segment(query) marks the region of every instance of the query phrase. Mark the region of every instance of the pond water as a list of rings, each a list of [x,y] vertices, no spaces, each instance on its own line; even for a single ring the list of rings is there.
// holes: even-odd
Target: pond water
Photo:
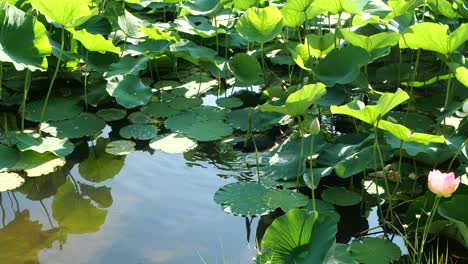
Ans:
[[[94,201],[88,202],[94,209],[78,211],[78,204],[89,198],[67,200],[65,207],[76,212],[58,213],[60,205],[54,205],[61,198],[52,196],[41,201],[34,201],[19,193],[2,193],[3,221],[4,225],[0,232],[0,243],[10,243],[10,254],[0,256],[0,263],[170,263],[249,263],[255,254],[255,243],[248,243],[245,218],[228,215],[213,200],[213,195],[218,188],[232,181],[216,176],[225,172],[206,162],[197,161],[198,166],[189,165],[182,155],[137,151],[126,156],[125,163],[120,172],[110,179],[97,183],[89,182],[81,177],[78,165],[74,165],[69,173],[80,189],[68,180],[58,190],[68,185],[80,191],[83,198],[89,186],[108,188],[108,192],[101,193],[100,198],[92,197],[104,205],[108,208],[96,209],[100,205]],[[107,211],[105,219],[101,225],[90,219],[96,210]],[[64,215],[73,219],[63,220],[70,229],[58,230],[56,219]],[[111,206],[108,198],[104,199],[105,193],[111,195]],[[254,233],[249,241],[255,241]],[[35,196],[30,190],[28,197]],[[43,177],[57,177],[55,174]],[[72,221],[82,222],[80,227],[77,223]]]

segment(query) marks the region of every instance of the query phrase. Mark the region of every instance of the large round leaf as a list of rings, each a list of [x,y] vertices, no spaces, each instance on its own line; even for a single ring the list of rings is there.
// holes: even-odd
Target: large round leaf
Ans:
[[[36,177],[48,174],[56,171],[58,167],[62,167],[65,163],[65,158],[58,157],[51,153],[39,153],[34,151],[28,150],[30,151],[21,152],[20,157],[18,161],[12,169],[13,170],[24,170],[29,177]]]
[[[229,60],[228,65],[229,70],[233,73],[237,80],[241,81],[243,85],[248,86],[252,85],[261,79],[262,73],[262,69],[257,59],[254,57],[244,53],[238,53]]]
[[[12,148],[10,148],[4,145],[0,144],[0,171],[7,169],[8,169],[14,166],[19,158],[19,154],[17,150]]]
[[[95,134],[101,131],[106,125],[104,121],[93,114],[87,113],[82,113],[76,117],[66,120],[46,123],[42,126],[41,130],[54,136],[64,138],[78,138]]]
[[[143,84],[141,80],[138,76],[130,74],[124,75],[119,75],[109,78],[107,84],[106,89],[109,94],[114,97],[119,104],[127,108],[133,108],[137,106],[146,104],[152,95],[151,88],[150,88]]]
[[[66,27],[75,27],[81,25],[93,14],[85,1],[77,0],[58,1],[42,0],[29,0],[34,9],[37,9],[49,19],[54,22]]]
[[[327,214],[323,214],[316,212],[298,209],[293,209],[286,214],[277,218],[266,231],[262,241],[262,254],[257,256],[257,263],[285,264],[294,263],[302,264],[313,263],[324,263],[327,253],[334,244],[337,231],[337,219]]]
[[[43,24],[34,17],[3,1],[0,4],[0,62],[11,62],[15,66],[16,70],[20,71],[27,68],[33,71],[37,69],[46,70],[48,66],[46,56],[50,55],[52,50],[46,34],[46,30]]]
[[[468,214],[464,207],[466,202],[468,198],[468,195],[455,195],[448,201],[443,202],[439,205],[438,210],[439,214],[450,221],[456,225],[461,235],[462,239],[458,239],[464,244],[465,248],[468,247]]]
[[[194,141],[182,135],[176,133],[172,133],[168,135],[162,135],[158,136],[151,141],[149,145],[152,149],[159,150],[169,153],[182,153],[192,149],[197,146],[197,142]]]
[[[373,237],[362,238],[362,242],[356,242],[352,243],[349,249],[353,257],[361,263],[366,264],[388,264],[394,261],[399,259],[401,255],[401,251],[399,247],[390,241],[386,239],[377,238]],[[375,253],[378,252],[378,254]]]
[[[221,205],[225,212],[244,216],[254,216],[267,214],[275,209],[265,205],[263,201],[269,190],[261,184],[253,182],[238,182],[226,185],[217,191],[214,196],[215,202]]]
[[[15,173],[1,172],[0,173],[0,192],[16,189],[17,188],[23,184],[25,180],[19,175]]]
[[[331,187],[326,189],[322,192],[321,196],[323,200],[340,206],[347,206],[354,205],[360,203],[361,199],[361,197],[358,193],[350,191],[342,187]]]
[[[60,157],[64,157],[72,153],[74,149],[74,145],[67,139],[61,139],[53,137],[42,137],[38,134],[33,134],[23,133],[17,135],[17,145],[18,149],[22,151],[31,150],[40,153],[50,152]]]
[[[177,115],[170,117],[166,120],[166,127],[174,131],[180,132],[190,137],[199,141],[210,141],[217,140],[232,133],[232,128],[224,122],[225,117],[225,113],[214,107],[197,107],[188,112],[183,112]]]
[[[256,109],[250,108],[242,108],[244,109],[235,110],[227,114],[227,120],[230,125],[234,128],[243,131],[247,131],[249,127],[249,115],[251,122],[251,127],[253,131],[258,132],[265,131],[279,125],[280,121],[285,115],[269,112],[262,112]]]
[[[127,155],[134,151],[135,151],[135,149],[136,143],[132,141],[126,140],[117,140],[108,143],[105,149],[106,152],[113,155]]]
[[[348,84],[355,80],[360,75],[360,67],[368,63],[370,56],[368,52],[361,48],[352,46],[348,46],[341,49],[335,49],[328,54],[325,58],[320,61],[317,70],[317,78],[328,86],[332,86],[337,83],[342,84]]]
[[[271,40],[277,36],[281,31],[283,27],[282,20],[283,18],[281,13],[277,7],[273,5],[264,8],[250,7],[239,19],[236,24],[236,28],[239,34],[244,38],[250,41],[254,41],[260,43],[264,43]]]
[[[100,118],[106,121],[115,121],[123,119],[127,114],[126,111],[120,109],[114,108],[108,108],[104,109],[101,109],[95,113]]]
[[[43,106],[44,106],[45,100],[32,101],[26,104],[25,119],[36,122],[43,121],[59,121],[72,118],[78,115],[83,112],[83,108],[78,104],[79,98],[73,97],[62,98],[56,97],[58,98],[51,98],[48,102],[45,113],[44,112],[43,120],[40,120]]]
[[[141,124],[131,124],[129,125],[121,128],[119,132],[120,136],[127,139],[148,140],[152,139],[153,138],[157,135],[158,131],[157,127],[153,125]]]

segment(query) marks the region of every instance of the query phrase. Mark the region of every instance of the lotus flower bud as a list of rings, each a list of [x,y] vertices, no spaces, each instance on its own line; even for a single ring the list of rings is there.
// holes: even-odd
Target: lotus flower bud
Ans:
[[[316,135],[320,133],[320,123],[317,117],[315,118],[314,118],[310,124],[309,130],[311,135]]]
[[[453,194],[458,187],[460,181],[460,177],[455,178],[454,172],[447,173],[443,173],[438,170],[433,170],[429,172],[428,181],[428,186],[431,192],[432,192],[438,196],[449,197]]]

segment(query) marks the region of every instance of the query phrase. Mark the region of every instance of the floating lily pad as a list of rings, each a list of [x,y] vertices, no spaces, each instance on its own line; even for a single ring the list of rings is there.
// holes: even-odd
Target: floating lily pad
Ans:
[[[100,118],[106,121],[115,121],[123,119],[127,114],[125,110],[113,108],[110,108],[106,109],[101,109],[95,113]]]
[[[225,113],[214,107],[197,107],[188,112],[184,112],[174,116],[170,117],[166,120],[166,127],[174,131],[180,132],[199,141],[211,141],[219,139],[232,133],[232,128],[224,122],[225,117]]]
[[[356,242],[352,243],[349,249],[353,257],[361,263],[366,264],[387,264],[399,259],[401,255],[401,251],[399,247],[390,241],[386,239],[377,238],[373,237],[362,238],[362,242]],[[378,254],[375,253],[378,252]]]
[[[105,150],[108,153],[114,155],[127,155],[135,151],[135,149],[136,143],[126,140],[117,140],[108,143]]]
[[[21,176],[15,173],[1,172],[0,175],[0,192],[11,190],[13,190],[21,186],[25,181]]]
[[[243,101],[240,99],[236,97],[222,97],[224,98],[219,98],[216,100],[216,104],[221,107],[228,108],[235,108],[239,107],[243,105]]]
[[[131,139],[131,138],[139,140],[149,140],[155,137],[158,133],[158,129],[157,127],[153,125],[139,124],[131,124],[120,129],[119,134],[124,138]]]
[[[225,212],[245,216],[255,216],[267,214],[275,209],[268,206],[262,201],[267,194],[269,189],[258,183],[252,182],[238,182],[226,185],[217,191],[214,196],[215,202],[221,205]]]
[[[135,112],[129,115],[127,118],[131,123],[136,124],[149,124],[153,123],[153,121],[150,116],[146,115],[145,113],[141,112],[137,111],[139,112]]]
[[[169,153],[182,153],[192,149],[197,146],[197,142],[193,140],[182,135],[175,133],[167,135],[160,135],[155,138],[151,141],[149,145],[152,149],[159,150]]]
[[[0,144],[0,171],[11,168],[15,165],[19,158],[19,154],[17,150]]]
[[[355,192],[351,191],[348,190],[342,187],[331,187],[326,189],[322,192],[321,196],[323,200],[336,205],[341,206],[349,206],[354,205],[360,203],[361,199],[361,195]]]
[[[188,110],[201,105],[203,103],[203,99],[195,98],[176,97],[168,101],[159,102],[150,104],[142,108],[142,112],[156,118],[168,117],[173,116],[185,110]]]
[[[90,113],[83,113],[71,119],[61,121],[45,123],[41,128],[42,131],[50,134],[57,137],[64,138],[80,138],[85,136],[89,136],[97,133],[101,131],[106,125],[105,121],[99,118],[95,115]]]
[[[230,125],[234,128],[243,131],[247,131],[249,126],[249,114],[251,118],[251,126],[252,130],[256,132],[260,132],[265,131],[279,125],[281,120],[285,116],[279,113],[269,112],[262,112],[256,109],[250,108],[242,108],[244,109],[235,110],[227,114],[227,120]]]
[[[52,137],[42,137],[38,134],[27,133],[17,134],[17,145],[18,149],[22,151],[31,150],[40,153],[50,152],[60,157],[65,157],[73,152],[74,148],[74,144],[67,139],[63,139]]]
[[[77,116],[83,112],[83,108],[78,103],[80,98],[74,97],[67,97],[65,98],[51,98],[48,102],[44,116],[43,121],[59,121],[69,119]],[[37,101],[30,102],[26,104],[25,119],[32,121],[39,122],[41,117],[42,110],[45,100],[39,100]]]
[[[13,170],[24,170],[29,177],[36,177],[48,174],[56,171],[58,167],[62,167],[65,163],[65,158],[58,157],[51,153],[47,152],[42,154],[34,151],[26,151],[24,152],[20,152],[20,157],[18,161],[12,169]]]

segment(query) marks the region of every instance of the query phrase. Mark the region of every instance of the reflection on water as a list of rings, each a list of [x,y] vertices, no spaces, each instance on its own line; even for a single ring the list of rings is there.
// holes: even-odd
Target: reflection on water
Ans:
[[[204,263],[224,263],[249,263],[255,254],[255,243],[248,244],[246,237],[251,236],[244,218],[228,216],[213,200],[214,191],[233,179],[216,177],[216,175],[239,175],[239,172],[229,171],[228,161],[236,162],[237,158],[232,151],[222,150],[201,154],[200,150],[186,154],[186,159],[181,155],[137,151],[127,156],[115,156],[104,152],[109,139],[100,138],[88,147],[85,141],[63,169],[49,175],[30,179],[21,187],[13,192],[1,193],[0,263]],[[226,160],[224,164],[215,162],[221,158]],[[252,230],[256,229],[254,220]]]

